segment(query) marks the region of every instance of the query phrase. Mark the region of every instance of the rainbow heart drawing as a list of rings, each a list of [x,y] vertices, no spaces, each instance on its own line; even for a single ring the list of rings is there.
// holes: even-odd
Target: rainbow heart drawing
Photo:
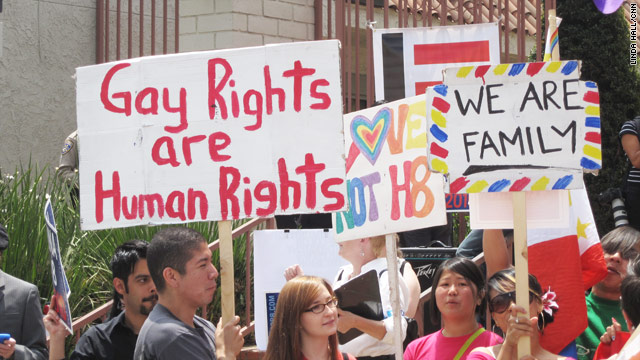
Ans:
[[[373,165],[374,165],[382,150],[389,128],[391,120],[391,113],[390,109],[385,107],[378,111],[372,121],[364,116],[360,115],[353,118],[351,122],[351,134],[353,141],[366,159]]]

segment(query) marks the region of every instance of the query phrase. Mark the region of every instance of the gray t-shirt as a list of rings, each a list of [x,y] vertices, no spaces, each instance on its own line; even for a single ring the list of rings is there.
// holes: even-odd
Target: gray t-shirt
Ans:
[[[160,304],[156,304],[141,329],[136,344],[134,356],[134,360],[173,360],[177,359],[186,360],[216,360],[215,351],[215,328],[212,323],[197,316],[193,319],[195,327],[194,329],[177,318],[165,307]]]

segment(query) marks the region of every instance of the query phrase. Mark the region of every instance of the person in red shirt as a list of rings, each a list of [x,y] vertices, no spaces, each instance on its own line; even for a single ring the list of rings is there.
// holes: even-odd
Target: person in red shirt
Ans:
[[[281,291],[277,301],[276,309],[269,335],[268,344],[263,360],[356,360],[353,356],[339,352],[338,348],[337,331],[338,316],[337,305],[337,299],[331,287],[324,279],[313,276],[299,276],[287,282]]]

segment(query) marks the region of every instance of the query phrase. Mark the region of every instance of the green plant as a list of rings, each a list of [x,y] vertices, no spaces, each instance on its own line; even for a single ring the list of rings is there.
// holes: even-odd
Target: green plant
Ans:
[[[622,8],[615,13],[608,15],[601,14],[591,2],[587,4],[581,0],[562,0],[558,2],[557,13],[563,20],[559,29],[560,53],[561,59],[577,59],[582,60],[581,76],[583,80],[595,81],[598,85],[600,96],[601,137],[603,156],[603,167],[598,176],[584,175],[598,229],[601,236],[613,229],[613,221],[610,204],[601,204],[594,200],[596,196],[610,187],[622,185],[628,168],[624,155],[618,143],[618,133],[622,124],[627,120],[640,113],[640,78],[637,71],[629,63],[629,29],[624,17]]]

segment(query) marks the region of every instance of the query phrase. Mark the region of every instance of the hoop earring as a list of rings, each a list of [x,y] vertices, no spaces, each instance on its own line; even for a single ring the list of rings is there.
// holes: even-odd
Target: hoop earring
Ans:
[[[542,335],[543,333],[544,335],[545,322],[544,317],[544,313],[542,312],[538,314],[538,322],[537,326]]]
[[[360,254],[362,258],[363,256],[364,258],[365,254],[364,249],[363,251],[362,249]]]

